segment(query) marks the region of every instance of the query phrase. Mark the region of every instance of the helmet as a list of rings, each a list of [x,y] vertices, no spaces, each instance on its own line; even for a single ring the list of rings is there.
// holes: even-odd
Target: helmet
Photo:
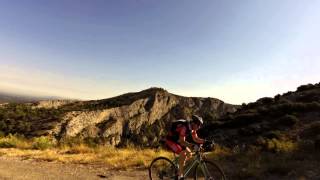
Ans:
[[[200,116],[196,115],[192,115],[192,122],[200,125],[203,125],[203,120]]]

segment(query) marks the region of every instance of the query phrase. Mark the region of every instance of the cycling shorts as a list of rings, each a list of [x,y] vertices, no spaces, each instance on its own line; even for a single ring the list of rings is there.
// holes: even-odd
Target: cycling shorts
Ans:
[[[166,142],[167,147],[175,153],[178,154],[182,151],[186,149],[185,147],[180,145],[180,144],[177,143],[167,139]]]

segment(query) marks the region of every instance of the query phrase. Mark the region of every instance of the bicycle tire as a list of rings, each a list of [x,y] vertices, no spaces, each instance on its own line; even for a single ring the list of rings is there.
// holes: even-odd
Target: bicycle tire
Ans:
[[[220,166],[215,163],[211,161],[210,161],[205,160],[201,162],[204,163],[207,167],[210,166],[210,168],[208,168],[209,173],[211,174],[211,178],[215,180],[226,180],[226,177],[223,171],[220,167]],[[201,180],[206,178],[204,177],[199,175],[199,172],[203,170],[202,169],[198,169],[199,165],[199,163],[195,168],[194,176],[194,180]]]
[[[168,179],[172,180],[177,174],[177,168],[172,161],[165,157],[156,157],[151,163],[148,169],[149,173],[149,176],[150,180],[159,180],[157,179],[163,180]],[[157,168],[157,163],[166,163],[165,167],[162,167],[162,169],[160,169],[160,172],[158,172]],[[157,172],[154,171],[157,170]]]

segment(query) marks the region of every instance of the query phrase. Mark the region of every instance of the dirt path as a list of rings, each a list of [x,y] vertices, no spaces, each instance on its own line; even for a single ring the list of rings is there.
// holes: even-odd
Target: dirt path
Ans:
[[[70,164],[65,164],[57,162],[50,162],[31,160],[24,160],[20,158],[4,157],[0,157],[0,180],[12,180],[10,179],[19,180],[55,180],[74,180],[78,179],[89,180],[94,180],[98,179],[101,180],[105,179],[116,180],[125,180],[130,179],[143,180],[147,179],[147,170],[123,171],[108,170],[106,166],[100,165],[92,165]]]

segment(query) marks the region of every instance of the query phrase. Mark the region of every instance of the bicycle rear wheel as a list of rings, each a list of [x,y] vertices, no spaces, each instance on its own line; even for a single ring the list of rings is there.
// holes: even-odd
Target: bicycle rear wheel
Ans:
[[[150,180],[173,180],[176,176],[177,172],[177,168],[176,167],[173,163],[172,161],[165,157],[158,157],[152,161],[149,167],[149,174]]]
[[[195,170],[194,179],[197,180],[226,180],[225,174],[224,173],[220,167],[216,164],[214,162],[208,161],[204,160],[206,161],[203,161],[199,164],[196,166]]]

